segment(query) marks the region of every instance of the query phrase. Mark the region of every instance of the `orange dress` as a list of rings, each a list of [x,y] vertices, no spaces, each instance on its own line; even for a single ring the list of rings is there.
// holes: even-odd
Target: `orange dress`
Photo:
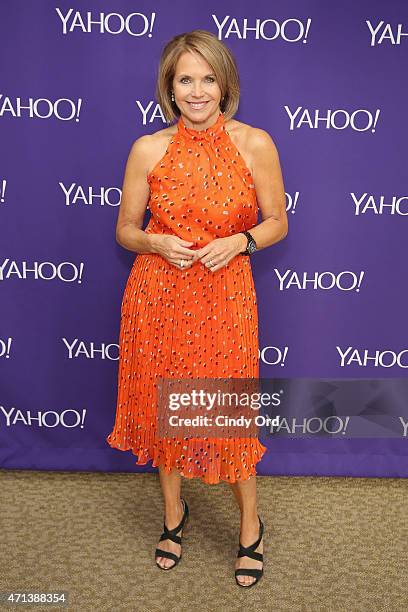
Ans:
[[[124,291],[121,312],[117,407],[114,428],[106,439],[110,447],[124,451],[130,450],[137,457],[136,464],[144,465],[151,459],[154,467],[161,465],[169,473],[174,467],[186,478],[199,478],[207,484],[245,480],[256,474],[256,464],[267,449],[257,438],[158,438],[157,433],[157,383],[159,378],[259,378],[257,299],[253,280],[250,257],[238,254],[225,266],[214,272],[198,260],[187,269],[179,269],[156,253],[137,254]],[[252,176],[241,155],[225,129],[224,116],[221,112],[214,124],[205,130],[188,129],[180,116],[177,125],[178,131],[171,139],[164,155],[147,177],[150,188],[149,206],[151,217],[145,231],[149,233],[174,234],[194,243],[191,249],[201,248],[215,238],[228,236],[253,227],[257,223],[258,205]]]

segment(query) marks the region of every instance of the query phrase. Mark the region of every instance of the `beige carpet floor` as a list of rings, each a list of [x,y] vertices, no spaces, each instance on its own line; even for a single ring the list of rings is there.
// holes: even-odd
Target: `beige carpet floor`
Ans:
[[[255,587],[245,590],[236,586],[233,573],[239,533],[239,513],[228,483],[209,486],[196,480],[183,479],[183,494],[191,507],[189,528],[183,541],[183,557],[177,568],[166,573],[156,567],[153,556],[162,528],[162,499],[158,474],[55,472],[16,470],[0,470],[1,500],[1,548],[0,591],[68,591],[69,604],[65,609],[81,612],[93,611],[182,612],[198,611],[355,612],[404,612],[408,610],[408,481],[403,479],[368,479],[305,477],[257,477],[259,512],[265,524],[264,551],[264,577]],[[65,608],[38,605],[29,609],[39,611]],[[1,603],[1,610],[22,610],[29,607],[10,607]]]

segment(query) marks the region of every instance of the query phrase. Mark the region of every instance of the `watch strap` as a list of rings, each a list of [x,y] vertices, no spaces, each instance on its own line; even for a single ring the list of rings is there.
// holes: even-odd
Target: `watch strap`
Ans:
[[[253,242],[256,248],[256,243],[253,237],[250,233],[249,231],[244,231],[242,232],[247,238],[247,245],[246,249],[240,253],[244,255],[249,255],[251,254],[248,249],[250,242]]]

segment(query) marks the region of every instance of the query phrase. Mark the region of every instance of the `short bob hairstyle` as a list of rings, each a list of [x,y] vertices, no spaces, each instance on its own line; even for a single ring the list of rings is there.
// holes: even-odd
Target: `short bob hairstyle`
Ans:
[[[215,75],[221,91],[221,100],[220,107],[226,121],[234,116],[239,106],[240,90],[239,76],[235,59],[230,51],[215,35],[208,31],[199,29],[180,34],[174,37],[165,45],[160,59],[156,89],[156,98],[160,105],[167,123],[180,118],[180,112],[175,102],[171,100],[172,85],[177,63],[181,55],[185,52],[195,52],[201,55],[211,67]]]

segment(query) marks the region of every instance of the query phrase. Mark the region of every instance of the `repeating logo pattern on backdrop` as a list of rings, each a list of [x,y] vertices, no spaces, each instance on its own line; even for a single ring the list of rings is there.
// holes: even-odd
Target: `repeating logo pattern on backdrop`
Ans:
[[[166,127],[165,115],[152,94],[162,43],[178,32],[200,27],[212,31],[234,51],[241,76],[241,104],[237,119],[268,131],[277,145],[284,176],[290,231],[284,241],[254,255],[251,259],[258,299],[261,377],[280,378],[281,410],[289,408],[295,387],[288,381],[301,377],[374,379],[386,376],[396,381],[408,369],[408,348],[405,324],[408,294],[405,269],[408,204],[405,146],[407,139],[405,59],[408,42],[408,8],[400,3],[391,20],[376,18],[375,2],[366,19],[350,11],[337,21],[325,13],[302,17],[304,5],[291,6],[290,16],[283,1],[274,6],[264,0],[243,15],[231,2],[221,14],[217,5],[208,6],[207,20],[197,25],[193,10],[181,20],[161,2],[150,12],[27,5],[24,23],[13,7],[1,7],[0,16],[10,24],[5,43],[9,52],[0,94],[1,163],[0,168],[0,285],[2,310],[0,340],[0,431],[6,448],[43,446],[43,432],[47,430],[48,466],[53,466],[52,449],[99,447],[112,422],[115,407],[120,306],[124,286],[135,254],[120,247],[114,238],[126,157],[133,142],[141,135]],[[357,409],[346,415],[331,414],[305,401],[304,415],[282,415],[280,431],[294,436],[349,435],[361,414]],[[389,431],[404,440],[408,436],[408,417],[392,407],[393,395],[388,386],[380,404],[389,417]],[[275,460],[272,452],[262,462],[261,473],[274,473]],[[12,451],[2,460],[5,467],[21,467]],[[24,73],[19,68],[21,56],[25,58]],[[98,463],[89,449],[90,464]],[[302,473],[300,463],[290,473]],[[148,205],[144,228],[150,216]]]

